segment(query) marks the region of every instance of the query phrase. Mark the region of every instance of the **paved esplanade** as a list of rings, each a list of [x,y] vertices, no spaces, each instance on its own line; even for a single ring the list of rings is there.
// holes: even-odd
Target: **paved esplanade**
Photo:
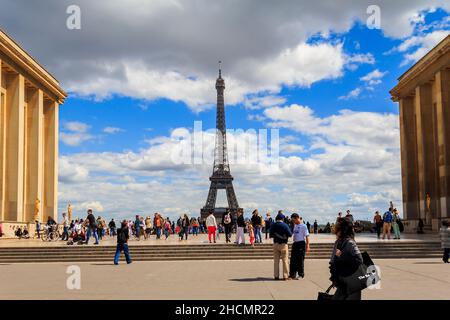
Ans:
[[[265,299],[316,299],[318,291],[323,291],[329,284],[328,260],[307,260],[305,266],[306,278],[301,280],[283,281],[272,280],[273,262],[269,260],[255,261],[231,261],[136,262],[130,265],[122,264],[115,266],[111,263],[76,263],[81,269],[81,290],[68,290],[66,286],[67,276],[67,267],[75,263],[33,264],[0,264],[0,299],[155,299],[193,299],[197,300],[218,299],[258,300]],[[381,290],[364,290],[362,299],[448,299],[450,295],[450,266],[437,259],[397,259],[376,261],[382,272]]]
[[[318,291],[324,291],[329,284],[328,259],[306,259],[306,278],[298,281],[272,281],[273,267],[273,260],[236,260],[214,261],[209,260],[179,261],[158,261],[138,262],[128,265],[121,263],[118,267],[109,262],[75,263],[28,263],[14,264],[0,263],[0,299],[194,299],[316,299]],[[431,259],[376,259],[375,263],[381,268],[381,290],[364,290],[363,299],[448,299],[450,295],[450,266],[445,264],[438,258]],[[206,243],[206,234],[180,243],[177,236],[171,236],[168,241],[151,239],[144,241],[130,240],[130,245],[172,244],[177,243],[181,245],[205,243],[206,247],[215,245]],[[65,246],[64,242],[45,243],[39,240],[4,240],[0,241],[0,247],[29,246]],[[78,265],[81,271],[81,290],[67,290],[66,283],[68,277],[67,266]],[[423,235],[405,234],[400,242],[411,241],[424,242],[437,240],[437,235]],[[358,234],[356,238],[357,242],[386,242],[395,243],[399,240],[377,240],[374,234]],[[319,234],[310,236],[313,243],[331,243],[336,238],[332,235]],[[112,245],[115,240],[108,237],[100,245]],[[225,242],[222,238],[219,243]]]

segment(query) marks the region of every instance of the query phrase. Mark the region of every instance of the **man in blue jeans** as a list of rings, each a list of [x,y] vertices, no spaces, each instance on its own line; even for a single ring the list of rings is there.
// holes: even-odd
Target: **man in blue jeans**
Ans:
[[[68,221],[66,217],[66,213],[64,213],[62,214],[63,218],[63,228],[62,241],[67,241],[69,237],[68,230]]]
[[[129,235],[128,224],[126,220],[123,220],[121,224],[121,229],[120,227],[117,231],[117,242],[116,251],[114,259],[114,264],[118,266],[120,254],[122,251],[124,252],[127,264],[133,263],[132,262],[131,257],[129,253],[129,249],[127,244],[129,237]]]
[[[96,241],[95,244],[98,245],[99,243],[99,241],[97,231],[97,226],[95,217],[93,214],[92,209],[88,209],[87,214],[88,212],[88,215],[86,219],[87,228],[88,228],[86,239],[86,244],[90,243],[89,242],[89,239],[92,233],[93,233],[94,237]]]
[[[258,210],[256,209],[255,209],[252,214],[251,221],[252,224],[254,229],[255,235],[255,243],[262,243],[262,236],[261,232],[262,222],[262,218],[259,214]]]
[[[138,215],[136,215],[136,218],[134,224],[135,231],[135,235],[138,241],[139,239],[140,241],[140,216]]]

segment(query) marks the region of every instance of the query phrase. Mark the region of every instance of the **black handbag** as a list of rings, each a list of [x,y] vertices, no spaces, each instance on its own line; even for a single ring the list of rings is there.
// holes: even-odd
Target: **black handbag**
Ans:
[[[332,300],[332,299],[334,295],[330,294],[329,293],[331,289],[332,289],[334,285],[332,285],[334,284],[330,285],[328,289],[324,292],[320,292],[319,291],[317,300],[321,301],[328,300]]]
[[[356,292],[364,290],[367,286],[367,279],[371,275],[367,274],[367,268],[364,264],[360,264],[357,269],[352,275],[344,277],[339,277],[339,283],[343,285],[343,289],[345,289],[346,295],[350,295]]]
[[[401,220],[398,220],[397,222],[399,229],[400,232],[404,232],[404,226]]]
[[[344,277],[339,277],[339,282],[343,284],[343,285],[348,296],[356,292],[361,291],[367,288],[368,286],[376,284],[380,279],[380,278],[375,267],[368,268],[375,265],[367,252],[364,252],[361,254],[363,259],[363,263],[359,265],[356,271],[352,275]]]

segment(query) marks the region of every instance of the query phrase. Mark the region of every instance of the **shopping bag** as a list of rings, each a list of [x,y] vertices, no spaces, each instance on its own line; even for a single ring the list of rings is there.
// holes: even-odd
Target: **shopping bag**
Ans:
[[[356,292],[361,291],[365,289],[369,286],[376,284],[380,279],[377,269],[374,265],[372,260],[367,252],[362,253],[363,262],[352,275],[344,277],[339,277],[339,282],[343,284],[347,294],[350,295]]]
[[[333,284],[331,285],[330,285],[328,289],[324,292],[320,292],[319,291],[317,300],[322,301],[327,300],[331,300],[333,297],[333,295],[328,293],[331,292],[329,291],[333,288]]]

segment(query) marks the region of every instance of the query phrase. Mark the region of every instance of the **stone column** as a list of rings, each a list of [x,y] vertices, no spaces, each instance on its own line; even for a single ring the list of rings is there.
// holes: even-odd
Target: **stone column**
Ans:
[[[435,127],[434,114],[432,100],[432,89],[431,84],[427,83],[417,87],[415,91],[416,124],[417,132],[418,170],[419,181],[420,217],[424,219],[426,223],[431,223],[431,218],[438,210],[438,203],[437,201],[439,192],[437,180],[436,155],[435,145],[436,139],[435,134],[436,130]],[[427,193],[431,196],[430,213],[427,212],[425,197]]]
[[[6,188],[5,220],[23,222],[23,197],[24,145],[24,77],[19,74],[8,74],[6,81],[6,137],[6,169],[5,173],[6,179]]]
[[[417,191],[418,185],[418,173],[417,158],[416,131],[415,116],[414,97],[406,97],[399,100],[400,130],[401,156],[402,188],[403,198],[403,214],[405,219],[413,220],[419,218],[419,195]]]
[[[45,100],[44,105],[44,176],[43,215],[43,219],[46,220],[48,216],[50,216],[57,220],[57,200],[58,194],[57,190],[58,168],[58,122],[59,106],[57,102]]]
[[[26,168],[25,172],[26,176],[26,184],[25,215],[25,221],[30,222],[34,222],[34,215],[35,201],[38,197],[42,203],[43,174],[44,170],[43,165],[43,151],[44,147],[43,142],[43,92],[39,89],[28,89],[27,120],[27,126],[26,135],[27,147]],[[39,220],[42,221],[42,210],[41,208]]]
[[[0,59],[0,221],[3,221],[5,218],[5,161],[5,150],[6,146],[5,133],[6,126],[5,111],[5,104],[6,102],[3,90],[3,83],[4,79],[2,67],[2,62]]]
[[[447,209],[450,208],[450,70],[442,70],[435,74],[435,95],[436,101],[437,123],[439,158],[439,172],[440,194],[440,214],[436,215],[444,218],[449,217]]]

